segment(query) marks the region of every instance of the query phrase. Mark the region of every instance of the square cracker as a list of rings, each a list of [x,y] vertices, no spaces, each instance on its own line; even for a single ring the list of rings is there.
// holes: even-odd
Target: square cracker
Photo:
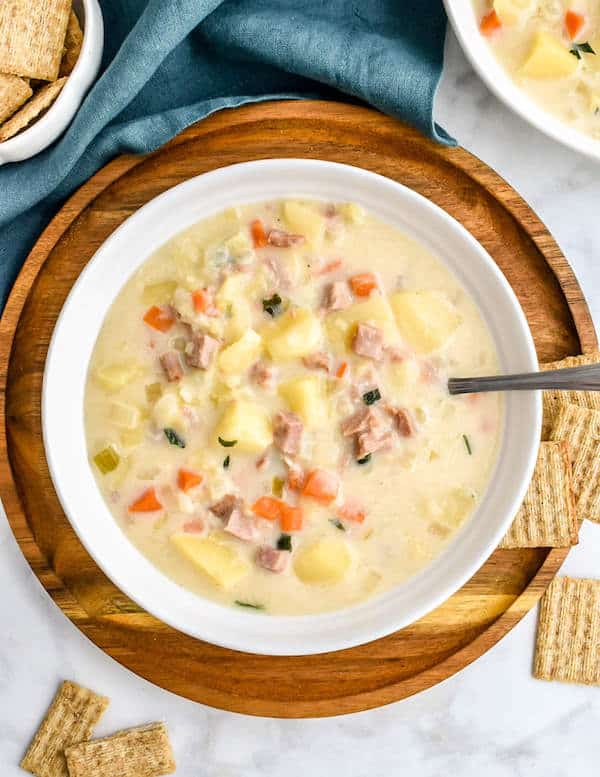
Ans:
[[[0,72],[49,81],[54,81],[58,77],[71,5],[71,0],[0,0]]]
[[[69,777],[64,751],[66,747],[89,739],[93,729],[109,703],[109,699],[69,681],[63,682],[31,744],[21,763],[21,767],[39,777]]]
[[[578,579],[567,577],[556,577],[548,588],[541,601],[537,632],[533,674],[540,679],[596,685],[600,685],[600,580]]]
[[[176,767],[166,727],[163,723],[153,723],[147,725],[125,730],[108,737],[94,740],[70,747],[65,751],[70,777],[146,777],[156,777],[174,772]]]
[[[499,548],[554,547],[564,547],[576,544],[578,540],[578,530],[568,445],[565,441],[541,443],[532,480],[522,505],[513,523],[500,544]]]
[[[567,403],[578,405],[590,409],[600,410],[600,392],[588,391],[579,391],[569,390],[563,391],[545,390],[543,394],[543,418],[542,439],[549,439],[552,426],[561,405]],[[540,369],[546,371],[555,369],[568,368],[600,363],[600,352],[593,352],[572,357],[567,357],[563,360],[550,363],[541,364]]]
[[[4,74],[0,73],[0,125],[7,119],[31,97],[33,91],[27,81],[17,76]]]
[[[43,87],[16,113],[7,121],[0,126],[0,143],[12,137],[40,116],[41,113],[50,107],[62,89],[68,77],[64,77],[54,82],[50,83]]]
[[[563,440],[568,443],[572,466],[573,484],[578,518],[600,522],[600,410],[591,410],[572,404],[565,404],[560,406],[551,431],[551,439],[555,441]]]
[[[69,17],[64,46],[64,52],[60,66],[59,72],[59,76],[63,76],[70,75],[74,68],[80,54],[83,42],[83,33],[77,17],[75,13],[71,11]]]

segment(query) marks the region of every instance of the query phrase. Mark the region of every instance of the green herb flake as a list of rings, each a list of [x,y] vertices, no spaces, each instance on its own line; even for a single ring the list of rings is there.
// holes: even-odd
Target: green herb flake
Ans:
[[[466,434],[463,434],[462,436],[468,455],[472,455],[472,449],[469,438]]]
[[[277,549],[280,550],[292,552],[292,537],[288,534],[281,534],[277,542]]]
[[[573,43],[570,53],[575,56],[579,60],[581,60],[581,54],[583,53],[595,55],[596,53],[588,41],[581,43]]]
[[[272,297],[267,299],[263,299],[262,303],[264,311],[270,315],[271,317],[275,317],[280,311],[282,299],[278,293],[274,293]]]
[[[265,609],[264,605],[251,603],[238,600],[235,600],[235,604],[240,607],[253,609],[258,610],[263,610]]]
[[[186,444],[184,440],[180,437],[174,429],[170,428],[165,428],[164,432],[167,439],[170,444],[180,448],[185,448]]]
[[[224,469],[228,469],[230,465],[231,459],[230,455],[227,455],[224,460],[223,463],[223,467]]]
[[[275,476],[272,480],[272,493],[276,498],[281,498],[283,494],[284,482],[282,478]]]
[[[356,464],[362,465],[366,464],[370,461],[372,454],[370,453],[365,456],[361,458],[356,460]]]
[[[363,399],[364,403],[368,406],[373,404],[381,399],[381,394],[378,388],[375,388],[363,394]]]
[[[218,437],[218,442],[224,447],[232,447],[236,445],[237,444],[237,440],[233,440],[229,441],[224,439],[220,437]]]
[[[334,526],[339,530],[344,531],[346,531],[346,527],[344,525],[340,520],[336,519],[330,519],[330,523]]]

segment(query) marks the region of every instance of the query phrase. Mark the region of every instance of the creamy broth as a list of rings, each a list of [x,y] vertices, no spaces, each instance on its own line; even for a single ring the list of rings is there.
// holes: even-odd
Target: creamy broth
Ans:
[[[85,420],[90,462],[107,505],[130,541],[166,575],[190,590],[227,605],[253,605],[273,614],[311,613],[342,608],[399,584],[431,562],[470,516],[485,491],[496,459],[501,431],[502,398],[495,394],[451,398],[446,391],[447,376],[496,373],[498,356],[480,312],[453,275],[419,243],[353,205],[300,200],[246,205],[207,219],[172,239],[147,260],[123,287],[106,316],[91,358],[85,397]]]
[[[571,126],[600,140],[600,3],[596,0],[476,0],[474,4],[481,31],[486,37],[496,56],[517,84],[543,108]]]

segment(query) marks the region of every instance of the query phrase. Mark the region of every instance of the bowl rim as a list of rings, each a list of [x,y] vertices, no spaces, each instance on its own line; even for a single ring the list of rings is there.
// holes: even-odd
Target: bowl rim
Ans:
[[[98,0],[80,0],[83,14],[79,14],[72,8],[80,23],[83,35],[81,51],[72,72],[68,76],[67,81],[55,100],[43,114],[29,126],[12,137],[0,143],[0,153],[11,156],[25,154],[23,157],[19,156],[15,161],[21,161],[37,154],[49,145],[71,124],[87,90],[96,76],[103,48],[103,20],[102,13]],[[62,118],[68,114],[68,119],[64,127],[56,132],[55,118],[59,116],[59,107],[63,112]],[[27,146],[37,148],[29,155]]]
[[[491,92],[507,106],[533,127],[562,145],[577,151],[600,162],[600,142],[564,122],[545,110],[513,81],[508,73],[495,56],[488,43],[479,32],[472,0],[444,0],[446,12],[461,47],[472,67]]]
[[[87,314],[92,299],[81,296],[94,287],[94,278],[110,256],[144,225],[165,226],[158,213],[167,210],[185,223],[169,227],[150,250],[139,249],[139,257],[127,257],[125,277],[111,292],[86,346],[90,354],[110,304],[128,277],[161,245],[188,226],[226,208],[212,198],[200,219],[175,207],[204,189],[205,196],[233,185],[234,181],[260,192],[250,197],[222,194],[229,204],[274,199],[264,184],[282,192],[278,197],[299,196],[327,199],[310,187],[336,186],[346,194],[350,185],[370,187],[369,195],[382,199],[378,208],[386,208],[385,193],[405,203],[401,221],[409,208],[443,228],[451,235],[474,256],[512,318],[506,322],[521,337],[519,370],[537,369],[537,356],[527,321],[515,295],[498,266],[466,229],[438,206],[398,182],[357,167],[318,160],[296,159],[269,159],[231,165],[196,176],[161,193],[132,214],[101,244],[76,280],[62,308],[48,348],[42,388],[42,427],[44,447],[52,480],[64,512],[86,550],[116,586],[148,612],[179,631],[214,644],[244,652],[275,655],[307,655],[354,647],[390,634],[422,617],[459,589],[479,568],[498,545],[525,496],[537,457],[541,426],[541,397],[535,392],[516,392],[510,397],[521,415],[520,424],[512,423],[522,437],[518,446],[504,433],[496,469],[477,509],[446,549],[419,573],[401,585],[357,605],[332,612],[299,616],[238,612],[186,590],[166,576],[137,550],[115,521],[98,490],[89,462],[83,434],[83,406],[73,414],[73,401],[84,392],[71,397],[66,415],[58,412],[59,400],[65,403],[64,365],[69,363],[69,336],[75,344],[86,330],[79,326],[81,313]],[[483,529],[483,521],[475,522],[496,486],[498,465],[508,444],[517,467],[504,464],[504,479],[515,483],[512,494],[496,494],[503,504],[502,517],[484,542],[472,538],[472,526]],[[118,572],[112,553],[92,540],[92,533],[80,516],[92,513],[88,500],[94,492],[94,506],[117,541],[124,559]],[[67,448],[71,457],[83,438],[83,462],[70,462],[81,467],[80,478],[61,477]],[[447,581],[434,593],[422,595],[422,578],[432,574],[433,567]],[[396,612],[394,599],[408,599],[416,589],[416,604],[404,612]],[[431,243],[411,227],[399,227],[432,250]],[[458,545],[468,557],[468,563],[455,563]],[[366,203],[367,194],[353,191],[353,201]],[[94,483],[84,497],[78,492],[84,481]],[[85,386],[89,356],[78,379]],[[191,611],[203,615],[191,625],[186,621]],[[463,277],[450,265],[449,270],[468,287],[466,272]],[[64,446],[64,421],[73,433]],[[440,250],[432,252],[447,266],[440,241]],[[269,175],[284,183],[269,184]],[[475,300],[486,321],[490,319]],[[78,333],[69,326],[76,320]],[[298,184],[304,175],[309,184]],[[151,599],[158,590],[161,599]],[[101,545],[111,544],[102,536]],[[152,243],[152,234],[143,238]]]

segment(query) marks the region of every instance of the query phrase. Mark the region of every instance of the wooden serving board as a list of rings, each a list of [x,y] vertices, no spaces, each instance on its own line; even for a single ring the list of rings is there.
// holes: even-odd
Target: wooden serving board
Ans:
[[[276,102],[223,111],[194,126],[152,155],[119,157],[99,172],[73,195],[40,237],[17,280],[0,323],[0,410],[4,419],[0,433],[0,492],[12,530],[29,564],[57,605],[95,644],[129,669],[170,691],[213,706],[249,714],[286,717],[327,716],[367,709],[407,697],[452,675],[488,650],[535,604],[567,555],[567,550],[497,550],[469,582],[439,608],[411,626],[376,642],[334,654],[284,658],[248,655],[202,643],[172,629],[139,608],[105,577],[82,547],[60,507],[49,476],[41,437],[40,396],[46,351],[59,311],[76,278],[99,246],[130,214],[166,189],[200,173],[237,162],[272,157],[308,157],[353,164],[395,179],[431,199],[463,224],[489,251],[518,295],[532,329],[540,360],[552,360],[595,348],[597,343],[588,308],[572,271],[549,233],[522,199],[496,173],[464,150],[439,147],[404,125],[366,108],[325,102]]]

